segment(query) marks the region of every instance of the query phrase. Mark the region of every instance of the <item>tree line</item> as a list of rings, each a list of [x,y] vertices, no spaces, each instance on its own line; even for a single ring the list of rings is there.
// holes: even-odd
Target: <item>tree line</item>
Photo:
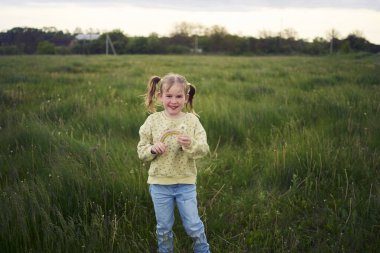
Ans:
[[[24,27],[16,27],[0,33],[0,55],[25,54],[105,54],[107,44],[106,40],[108,36],[117,54],[195,54],[199,53],[208,54],[246,55],[275,54],[299,54],[320,55],[332,53],[339,53],[362,52],[376,53],[380,52],[380,46],[372,43],[365,39],[360,32],[353,32],[341,40],[336,30],[329,31],[326,38],[316,37],[311,42],[306,40],[297,38],[297,33],[292,29],[286,29],[276,34],[266,31],[261,31],[258,37],[242,36],[230,34],[224,27],[216,26],[205,28],[201,26],[184,22],[177,25],[170,36],[159,36],[156,32],[146,36],[129,36],[118,30],[100,34],[93,40],[77,40],[78,31],[73,33],[60,31],[53,27],[49,27],[41,29]]]

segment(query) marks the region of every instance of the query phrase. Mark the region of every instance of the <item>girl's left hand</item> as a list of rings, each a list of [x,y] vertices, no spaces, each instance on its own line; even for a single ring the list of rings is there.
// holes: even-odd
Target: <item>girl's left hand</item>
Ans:
[[[187,147],[191,145],[192,141],[190,136],[186,135],[178,135],[177,138],[177,142],[182,146]]]

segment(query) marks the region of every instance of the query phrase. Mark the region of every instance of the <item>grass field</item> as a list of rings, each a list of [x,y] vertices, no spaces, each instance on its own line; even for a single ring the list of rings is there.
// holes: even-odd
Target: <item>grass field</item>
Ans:
[[[146,182],[148,165],[138,160],[136,150],[139,128],[146,118],[141,97],[150,76],[176,72],[184,75],[199,88],[195,100],[195,108],[208,134],[211,154],[198,162],[198,192],[199,210],[207,230],[207,234],[212,252],[379,252],[380,244],[380,56],[363,54],[346,56],[312,57],[142,56],[29,56],[0,57],[0,252],[156,252],[154,213]],[[187,237],[177,213],[175,227],[175,252],[191,252],[191,239]]]

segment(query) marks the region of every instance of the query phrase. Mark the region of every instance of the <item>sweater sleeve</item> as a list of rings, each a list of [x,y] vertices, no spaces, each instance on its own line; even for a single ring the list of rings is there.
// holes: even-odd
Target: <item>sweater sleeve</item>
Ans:
[[[209,153],[209,146],[207,142],[207,137],[206,132],[202,125],[201,124],[197,118],[196,120],[196,125],[194,131],[194,135],[191,142],[190,146],[186,147],[182,146],[183,151],[187,153],[190,158],[196,159],[201,158],[205,156]]]
[[[151,117],[148,117],[142,126],[140,127],[139,132],[140,140],[138,143],[137,148],[138,158],[144,161],[149,161],[153,160],[156,156],[156,155],[151,153],[151,148],[153,145],[153,140],[151,128]]]

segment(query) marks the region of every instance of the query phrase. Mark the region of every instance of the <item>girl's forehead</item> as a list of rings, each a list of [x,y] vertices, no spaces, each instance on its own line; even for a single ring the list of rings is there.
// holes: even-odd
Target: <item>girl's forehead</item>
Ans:
[[[184,84],[179,83],[175,83],[171,85],[164,85],[163,88],[163,92],[177,92],[175,93],[184,92],[185,94],[185,88]]]

